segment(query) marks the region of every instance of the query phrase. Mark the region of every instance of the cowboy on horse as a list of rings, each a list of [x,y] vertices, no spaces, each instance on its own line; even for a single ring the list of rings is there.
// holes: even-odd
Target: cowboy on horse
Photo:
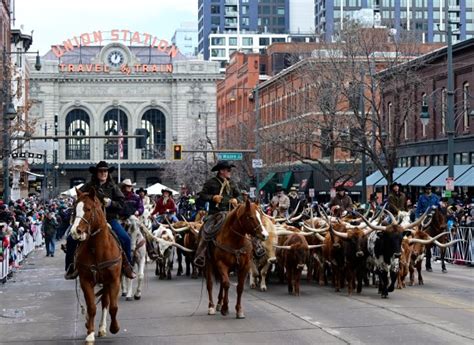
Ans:
[[[200,199],[205,202],[209,202],[209,215],[205,221],[208,226],[204,225],[203,230],[214,231],[210,228],[217,228],[222,222],[225,217],[225,212],[229,211],[230,207],[236,207],[238,203],[238,198],[240,197],[240,193],[234,182],[231,179],[231,169],[236,166],[226,161],[219,161],[210,171],[218,173],[213,177],[206,181],[200,194]],[[205,261],[207,242],[204,235],[201,238],[196,254],[194,262],[196,266],[201,268],[205,266]]]
[[[89,193],[94,189],[97,196],[102,203],[106,211],[106,215],[107,221],[113,231],[117,236],[120,242],[122,249],[122,255],[127,258],[122,258],[123,268],[123,272],[129,279],[135,279],[135,274],[132,269],[131,264],[131,241],[129,236],[117,219],[120,211],[125,205],[125,199],[123,194],[117,185],[113,181],[110,175],[116,168],[110,166],[104,161],[100,161],[96,166],[92,166],[88,169],[92,175],[91,180],[80,188],[80,192]],[[66,270],[65,279],[74,279],[78,276],[78,272],[74,264],[74,257],[79,241],[75,240],[69,235],[67,239],[66,252]]]

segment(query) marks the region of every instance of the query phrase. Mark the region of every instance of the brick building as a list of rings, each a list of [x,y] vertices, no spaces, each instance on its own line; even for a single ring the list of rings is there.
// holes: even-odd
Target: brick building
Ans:
[[[447,166],[448,162],[447,153],[447,137],[445,125],[447,121],[447,48],[442,48],[408,62],[414,66],[419,66],[417,73],[423,77],[423,87],[419,88],[416,93],[406,94],[401,90],[388,90],[383,96],[387,113],[386,130],[389,136],[401,126],[403,135],[402,142],[398,150],[398,172],[396,182],[416,188],[428,183],[438,187],[444,187],[447,174]],[[474,94],[473,90],[474,80],[474,39],[469,39],[453,45],[455,138],[454,143],[455,185],[468,189],[474,187],[474,111]],[[403,123],[397,122],[397,116],[401,110],[403,99],[410,97],[419,105],[419,113],[414,117],[409,118]],[[423,105],[427,106],[429,121],[426,127],[421,121],[420,117]],[[369,179],[371,184],[379,187],[381,178],[375,172]]]

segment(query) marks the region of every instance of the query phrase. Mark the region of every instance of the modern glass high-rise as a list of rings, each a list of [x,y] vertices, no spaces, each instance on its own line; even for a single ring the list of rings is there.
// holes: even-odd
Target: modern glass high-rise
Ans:
[[[330,41],[336,39],[339,32],[343,26],[345,18],[358,18],[369,26],[383,26],[396,29],[397,35],[412,34],[421,42],[443,42],[445,35],[438,30],[444,29],[444,0],[315,0],[315,24],[316,32],[323,40]],[[463,40],[474,37],[474,0],[449,0],[451,21],[459,24],[459,30],[455,33],[454,40]]]
[[[198,0],[198,37],[199,43],[198,47],[199,53],[203,54],[205,60],[209,60],[209,34],[216,33],[231,33],[248,32],[261,33],[265,32],[270,33],[285,33],[289,32],[289,4],[290,0]]]

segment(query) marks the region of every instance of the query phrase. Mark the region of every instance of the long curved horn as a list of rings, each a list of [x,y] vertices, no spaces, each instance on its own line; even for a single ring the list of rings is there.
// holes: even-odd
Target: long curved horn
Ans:
[[[173,231],[174,232],[178,233],[183,232],[189,230],[189,226],[187,226],[180,228],[175,228],[171,226],[171,228]]]
[[[362,218],[367,225],[372,229],[375,230],[382,231],[386,230],[386,228],[385,226],[375,225],[371,224],[366,218],[358,213]]]
[[[298,216],[290,218],[287,220],[289,223],[293,223],[297,221],[302,218],[303,214],[303,212]]]
[[[335,235],[344,239],[347,239],[348,238],[348,234],[346,233],[340,232],[331,228],[331,232]]]
[[[291,250],[291,246],[287,246],[273,245],[274,248],[286,250]]]
[[[455,244],[456,243],[460,242],[464,242],[466,240],[458,239],[444,244],[439,242],[436,239],[434,242],[438,247],[442,248],[446,248]]]
[[[314,233],[322,233],[326,232],[329,228],[329,226],[322,228],[318,229],[310,227],[307,225],[303,223],[303,228]]]
[[[193,250],[192,250],[181,245],[177,243],[173,242],[170,243],[170,244],[175,247],[180,249],[186,252],[187,252],[191,253],[195,251]]]
[[[384,212],[388,214],[392,222],[392,224],[398,225],[399,224],[398,222],[392,213],[388,210],[384,210]]]
[[[322,242],[326,241],[325,240],[325,237],[324,237],[318,233],[315,233],[316,238]]]
[[[278,230],[275,232],[277,236],[287,236],[295,234],[299,234],[297,232],[293,232],[288,230]]]
[[[308,249],[311,249],[309,250],[313,249],[320,248],[324,246],[324,244],[319,244],[317,245],[308,245]]]
[[[449,234],[449,231],[438,234],[434,237],[430,237],[430,238],[426,240],[414,238],[410,238],[409,240],[409,244],[414,243],[418,243],[423,244],[425,245],[430,244],[437,240],[439,238],[445,235]]]
[[[431,209],[432,208],[427,208],[427,209],[423,215],[413,223],[405,225],[402,225],[402,228],[405,230],[409,228],[413,228],[417,226],[426,218],[428,213]]]
[[[274,221],[278,223],[281,223],[286,221],[288,219],[284,218],[274,218]]]

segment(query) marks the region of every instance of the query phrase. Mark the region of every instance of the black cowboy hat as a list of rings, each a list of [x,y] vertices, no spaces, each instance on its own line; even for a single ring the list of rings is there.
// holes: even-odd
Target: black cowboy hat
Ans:
[[[348,192],[348,190],[342,185],[336,187],[336,192],[343,191]]]
[[[395,186],[399,186],[397,187],[402,188],[402,185],[396,182],[393,182],[390,186],[390,190],[392,190]]]
[[[173,194],[173,193],[170,189],[164,188],[166,189],[162,189],[161,193],[162,195],[166,192],[168,192],[171,197]]]
[[[219,171],[224,169],[228,169],[235,168],[236,166],[232,164],[227,161],[218,161],[217,164],[210,170],[213,172]]]
[[[142,187],[136,191],[136,194],[138,194],[142,192],[146,195],[147,195],[147,190]]]
[[[275,190],[277,193],[280,192],[284,191],[283,190],[282,186],[277,186]]]
[[[89,167],[89,171],[90,173],[95,175],[99,169],[107,169],[109,173],[112,173],[115,169],[115,167],[109,167],[108,163],[104,161],[100,161],[96,166],[93,166]]]
[[[430,184],[426,184],[424,187],[424,189],[432,189],[432,186]]]

